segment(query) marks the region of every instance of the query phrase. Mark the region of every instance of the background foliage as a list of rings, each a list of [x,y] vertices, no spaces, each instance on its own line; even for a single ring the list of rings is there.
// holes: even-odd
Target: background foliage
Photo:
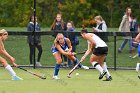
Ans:
[[[57,13],[60,12],[63,14],[64,21],[73,20],[76,26],[77,27],[81,27],[82,24],[84,24],[89,27],[93,26],[94,24],[93,17],[99,14],[102,16],[107,23],[108,27],[118,27],[119,25],[126,8],[127,7],[131,7],[133,11],[134,15],[134,16],[138,18],[139,21],[140,17],[140,10],[139,12],[140,6],[140,0],[50,0],[36,0],[37,14],[37,15],[42,26],[46,27],[50,27]],[[29,20],[29,17],[32,13],[33,15],[33,1],[35,0],[0,0],[0,26],[8,27],[9,26],[27,26],[27,24]]]

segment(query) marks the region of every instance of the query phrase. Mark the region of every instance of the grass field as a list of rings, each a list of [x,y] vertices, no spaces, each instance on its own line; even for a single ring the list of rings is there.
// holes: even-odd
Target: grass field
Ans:
[[[111,75],[112,73],[113,80],[111,81],[106,81],[98,80],[99,73],[94,69],[86,70],[87,71],[79,69],[75,70],[76,71],[72,73],[72,78],[67,78],[66,76],[70,69],[61,69],[60,71],[59,78],[60,76],[61,80],[53,80],[52,77],[53,73],[53,69],[43,69],[45,68],[39,69],[40,68],[37,69],[25,68],[31,71],[35,72],[39,74],[46,74],[44,75],[48,78],[46,80],[42,80],[17,68],[15,68],[15,70],[19,76],[20,76],[25,80],[21,81],[12,81],[10,76],[5,69],[0,68],[0,82],[1,84],[0,89],[0,93],[139,93],[140,81],[137,77],[138,73],[134,72],[136,71],[125,70],[121,70],[113,71],[115,70],[110,70]],[[78,77],[77,75],[76,77],[75,73],[79,73]]]
[[[69,80],[66,76],[70,69],[61,69],[60,72],[59,77],[62,79],[58,81],[52,79],[54,69],[50,68],[51,69],[43,68],[36,68],[38,69],[27,68],[27,69],[37,73],[40,74],[45,74],[47,78],[46,80],[42,80],[32,75],[17,68],[14,68],[18,75],[22,77],[25,80],[21,81],[11,81],[11,78],[7,71],[1,67],[0,70],[0,82],[1,84],[0,89],[0,93],[119,93],[139,93],[140,81],[137,77],[138,73],[137,73],[133,70],[116,70],[118,71],[110,70],[110,71],[112,75],[113,79],[111,82],[101,81],[103,80],[98,80],[99,73],[94,69],[88,70],[88,71],[77,69],[72,75],[74,76],[70,79]],[[5,42],[4,42],[6,50],[16,59],[16,63],[20,65],[28,65],[29,63],[29,47],[27,41],[27,37],[25,36],[20,36],[14,35],[16,36],[9,36],[9,39]],[[43,52],[41,60],[41,63],[45,66],[54,66],[55,62],[55,60],[50,50],[52,44],[54,39],[50,36],[46,35],[48,36],[42,36],[42,40]],[[137,62],[139,62],[138,56],[134,59],[129,58],[130,54],[128,52],[128,43],[126,47],[121,54],[117,53],[117,67],[124,67],[135,68]],[[107,43],[109,48],[109,53],[107,59],[107,64],[110,68],[114,66],[114,41],[113,37],[109,37],[109,42]],[[87,48],[87,42],[80,37],[79,36],[80,43],[77,47],[77,52],[80,52]],[[4,27],[6,30],[11,31],[26,31],[26,27],[23,28],[19,27]],[[117,37],[117,49],[119,48],[123,40],[122,37]],[[89,57],[91,56],[88,56],[86,60],[82,63],[85,65],[90,66],[92,65],[89,63]],[[117,28],[110,28],[109,31],[117,31]],[[80,73],[80,75],[76,77],[75,73]],[[80,59],[82,55],[78,55],[76,56]],[[46,28],[43,28],[43,31],[46,31]],[[137,54],[135,52],[133,55]],[[47,27],[48,31],[50,30]]]
[[[5,43],[6,50],[13,56],[15,57],[18,64],[23,65],[28,65],[29,63],[29,47],[27,41],[27,37],[25,36],[9,36],[8,40]],[[46,36],[42,36],[42,42],[43,52],[41,60],[41,62],[44,66],[48,66],[52,65],[51,66],[55,64],[55,60],[51,52],[51,48],[53,41],[54,37],[53,39],[52,36],[48,36],[48,35]],[[119,54],[117,51],[117,59],[116,57],[117,61],[117,66],[120,67],[135,67],[136,63],[140,61],[139,60],[137,56],[135,59],[133,59],[129,58],[130,54],[129,55],[128,45],[127,43],[126,48],[124,48],[123,53]],[[114,44],[113,37],[109,37],[110,41],[107,43],[109,48],[109,53],[107,58],[107,62],[108,66],[114,66]],[[87,44],[86,40],[85,40],[80,37],[79,36],[80,43],[77,47],[77,52],[81,52],[86,49],[87,49]],[[89,57],[91,56],[88,56],[86,60],[82,63],[89,66],[91,66],[91,64],[89,62]],[[119,48],[123,39],[119,39],[119,37],[116,38],[118,38],[117,43],[117,48],[118,50],[118,46]],[[82,56],[83,55],[78,55],[76,56],[80,59]],[[37,49],[36,51],[36,56],[37,54]],[[137,53],[135,52],[133,55],[134,55]],[[137,49],[134,50],[137,51]]]
[[[25,27],[0,27],[0,29],[6,29],[8,31],[27,31],[27,28]],[[118,31],[118,28],[108,28],[108,31],[111,32]],[[41,28],[41,31],[50,31],[50,28],[48,27],[46,28]],[[76,28],[76,31],[80,31],[82,29],[80,28]],[[88,31],[92,31],[92,28],[88,28]]]
[[[27,41],[27,37],[25,36],[11,35],[13,36],[9,36],[8,40],[5,43],[6,50],[13,56],[15,57],[18,64],[23,65],[28,65],[29,63],[29,47]],[[48,35],[44,35],[43,37],[42,35],[42,42],[43,52],[41,60],[41,63],[45,66],[51,66],[55,64],[55,61],[50,49],[51,49],[52,44],[54,39],[52,36]],[[123,53],[119,54],[117,51],[116,57],[117,55],[116,61],[117,59],[117,66],[120,67],[129,67],[134,68],[137,62],[139,62],[138,56],[134,59],[129,58],[130,54],[129,53],[128,46],[128,42],[125,48],[124,47]],[[107,63],[109,67],[113,67],[114,65],[114,39],[111,35],[109,38],[109,42],[107,42],[109,49],[109,53],[107,59]],[[86,49],[87,49],[87,42],[83,38],[79,37],[80,43],[77,47],[77,52],[81,52]],[[26,27],[1,27],[1,29],[4,28],[9,31],[26,31]],[[123,38],[121,37],[117,37],[117,49],[119,48],[123,40]],[[90,66],[92,65],[89,62],[89,55],[88,57],[83,64]],[[115,28],[109,28],[108,31],[116,31],[119,29]],[[49,28],[42,28],[42,31],[49,31]],[[76,56],[80,59],[82,55],[78,55]],[[135,55],[137,50],[138,49],[135,49],[135,53],[132,55]],[[80,28],[77,28],[77,31],[80,31]],[[37,56],[37,52],[36,50],[36,54]],[[89,30],[91,30],[90,27]]]

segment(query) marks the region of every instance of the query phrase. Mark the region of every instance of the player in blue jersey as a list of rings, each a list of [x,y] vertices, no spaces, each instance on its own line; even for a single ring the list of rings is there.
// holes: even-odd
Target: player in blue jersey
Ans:
[[[65,55],[71,60],[75,63],[73,64],[76,64],[80,61],[75,57],[73,56],[77,54],[75,52],[71,52],[72,50],[72,48],[71,43],[69,39],[64,37],[63,34],[59,33],[58,33],[55,40],[54,39],[54,43],[51,49],[54,57],[55,57],[56,61],[56,62],[55,66],[54,71],[55,69],[53,79],[61,79],[58,77],[58,73],[59,71],[60,65],[62,62],[61,54]],[[84,66],[80,64],[79,66],[80,68],[89,69],[87,66]]]

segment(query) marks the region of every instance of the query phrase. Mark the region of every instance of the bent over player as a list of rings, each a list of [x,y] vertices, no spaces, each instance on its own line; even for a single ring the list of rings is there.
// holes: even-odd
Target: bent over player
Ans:
[[[75,63],[73,64],[76,64],[80,61],[75,57],[73,56],[77,53],[71,52],[72,48],[71,43],[69,39],[64,37],[63,35],[64,34],[58,33],[55,40],[54,39],[54,43],[51,49],[54,57],[55,57],[56,61],[56,62],[55,66],[54,71],[55,69],[53,79],[60,79],[58,78],[58,74],[60,66],[60,65],[62,62],[61,54],[65,55],[71,60]],[[87,66],[84,66],[80,64],[79,66],[80,68],[89,69]]]
[[[8,33],[5,29],[1,29],[3,30],[0,30],[0,53],[4,56],[10,60],[13,65],[13,66],[17,67],[17,63],[16,65],[15,60],[11,55],[7,54],[9,53],[5,50],[3,42],[4,41],[8,38]],[[22,78],[18,77],[12,68],[7,62],[5,58],[4,60],[4,58],[0,56],[0,64],[2,64],[7,71],[8,69],[8,71],[12,76],[12,80],[24,80]]]
[[[81,29],[81,34],[83,38],[87,40],[88,44],[88,48],[84,55],[81,59],[81,60],[85,60],[86,56],[92,51],[92,54],[90,58],[90,61],[94,68],[95,67],[100,73],[99,79],[102,79],[105,74],[107,74],[106,77],[106,81],[111,81],[112,79],[112,78],[108,70],[107,69],[106,63],[104,63],[104,61],[108,52],[108,47],[106,43],[99,37],[96,35],[92,33],[87,33],[89,32],[85,29],[83,29],[82,31]]]

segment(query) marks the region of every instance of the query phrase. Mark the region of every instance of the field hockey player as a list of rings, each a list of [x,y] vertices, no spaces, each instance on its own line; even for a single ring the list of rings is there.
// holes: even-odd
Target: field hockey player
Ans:
[[[69,59],[73,61],[75,65],[80,61],[73,55],[77,55],[76,54],[75,52],[71,52],[72,48],[71,43],[69,39],[64,37],[63,34],[59,33],[58,33],[55,40],[54,39],[54,43],[51,49],[54,57],[55,57],[56,62],[54,70],[55,70],[54,73],[53,79],[61,79],[58,77],[58,73],[59,71],[60,65],[62,62],[61,54],[66,55]],[[89,67],[81,65],[80,63],[79,66],[79,67],[85,69],[89,69]]]

